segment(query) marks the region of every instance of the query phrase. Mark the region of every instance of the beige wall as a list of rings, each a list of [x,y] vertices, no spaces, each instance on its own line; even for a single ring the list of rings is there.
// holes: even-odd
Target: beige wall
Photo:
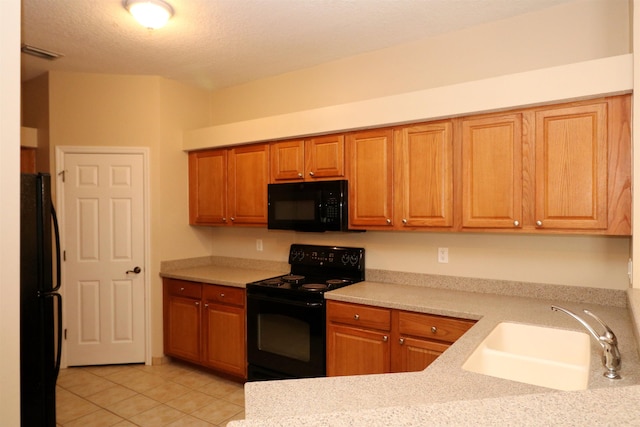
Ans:
[[[49,153],[51,170],[55,171],[55,148],[62,146],[149,147],[150,205],[150,269],[148,273],[151,286],[151,343],[152,357],[162,356],[162,306],[161,281],[158,275],[161,260],[209,255],[211,248],[210,230],[188,227],[188,189],[187,156],[182,150],[182,130],[206,125],[209,115],[208,92],[158,77],[142,76],[124,76],[77,73],[51,72],[47,78],[49,103]],[[25,117],[38,114],[42,83],[34,81],[34,97],[25,97]]]
[[[1,0],[0,5],[0,81],[0,167],[0,198],[2,205],[0,212],[0,322],[0,388],[0,417],[2,425],[13,426],[20,426],[20,338],[19,333],[20,313],[20,257],[18,248],[20,244],[20,191],[19,187],[20,107],[20,53],[17,47],[20,42],[20,0]]]
[[[624,54],[631,52],[628,0],[581,0],[536,12],[440,36],[348,58],[218,91],[212,94],[213,115],[211,125],[234,122],[409,92],[537,69]]]
[[[494,78],[492,85],[498,88],[516,73],[559,66],[592,60],[631,53],[629,4],[627,0],[588,0],[574,2],[538,12],[477,27],[426,40],[353,57],[315,67],[265,79],[212,93],[213,117],[211,125],[248,121],[266,125],[279,114],[295,116],[298,111],[328,107],[333,110],[336,105],[459,83]],[[367,249],[368,268],[566,285],[622,289],[629,287],[627,268],[631,238],[577,236],[525,236],[461,233],[369,232],[362,234],[310,234],[234,228],[214,230],[213,254],[238,256],[285,261],[289,243],[345,244],[363,246]],[[437,264],[437,247],[449,247],[449,264]],[[263,239],[264,252],[255,251],[257,238]],[[288,133],[286,119],[278,122],[283,135]],[[550,70],[549,77],[558,77]],[[465,98],[473,97],[471,90]],[[213,141],[222,145],[226,141]],[[334,125],[326,123],[328,129]]]

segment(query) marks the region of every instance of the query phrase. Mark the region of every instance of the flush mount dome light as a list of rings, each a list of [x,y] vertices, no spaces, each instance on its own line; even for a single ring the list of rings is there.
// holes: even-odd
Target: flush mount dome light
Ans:
[[[162,0],[124,0],[124,6],[134,17],[140,24],[149,29],[158,29],[164,26],[173,15],[174,11],[170,4]]]

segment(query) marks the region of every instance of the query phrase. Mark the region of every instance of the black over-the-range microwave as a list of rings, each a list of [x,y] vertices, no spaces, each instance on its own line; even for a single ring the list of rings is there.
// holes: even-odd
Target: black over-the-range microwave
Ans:
[[[331,181],[320,181],[272,184],[268,184],[268,229],[276,229],[314,232],[333,231],[348,231],[348,180],[333,180]]]

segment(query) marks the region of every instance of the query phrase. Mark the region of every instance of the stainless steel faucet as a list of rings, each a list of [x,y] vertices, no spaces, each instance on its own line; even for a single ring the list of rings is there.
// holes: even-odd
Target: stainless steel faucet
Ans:
[[[602,363],[607,370],[603,375],[610,379],[620,379],[618,372],[621,366],[621,356],[617,344],[617,338],[611,329],[597,316],[588,310],[584,309],[583,311],[597,321],[605,330],[604,335],[600,335],[583,319],[571,311],[562,307],[552,305],[551,308],[554,311],[561,311],[572,317],[585,327],[587,330],[603,348],[602,359]]]

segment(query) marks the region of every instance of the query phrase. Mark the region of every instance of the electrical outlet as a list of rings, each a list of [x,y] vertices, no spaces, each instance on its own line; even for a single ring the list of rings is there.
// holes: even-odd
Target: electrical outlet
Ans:
[[[441,263],[448,263],[448,248],[438,248],[438,262]]]
[[[262,239],[256,239],[256,250],[261,252],[262,250],[263,252],[263,243]]]

